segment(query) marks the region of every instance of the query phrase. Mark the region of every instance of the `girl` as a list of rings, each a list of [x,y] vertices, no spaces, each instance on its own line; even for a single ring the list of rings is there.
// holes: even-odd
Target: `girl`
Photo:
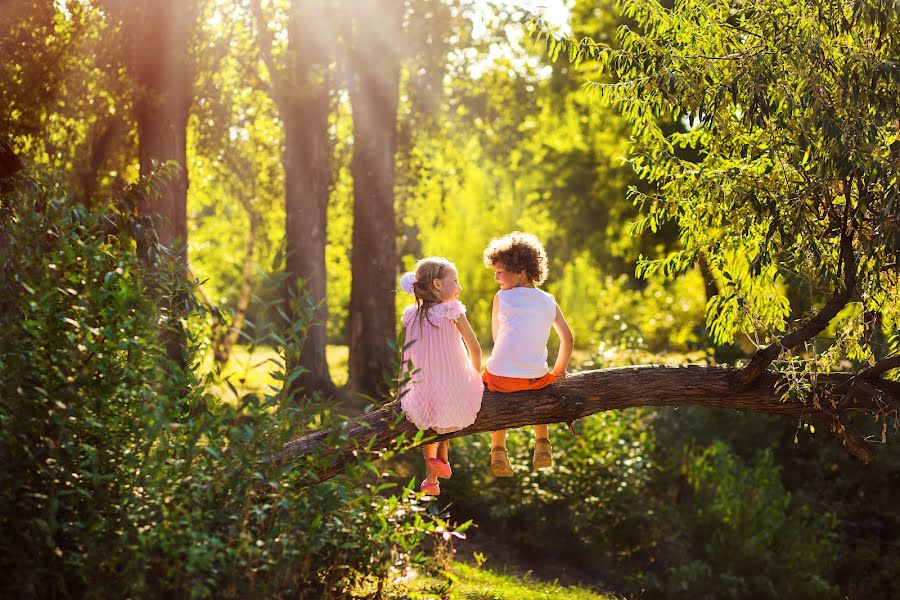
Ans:
[[[401,321],[406,329],[404,365],[412,361],[411,378],[408,387],[401,396],[401,405],[408,419],[421,430],[431,429],[440,434],[465,428],[473,423],[481,406],[483,385],[479,372],[481,365],[481,348],[465,314],[466,308],[458,299],[461,290],[456,269],[451,262],[443,258],[432,257],[419,260],[414,272],[408,272],[401,277],[401,289],[414,296],[417,303],[404,308]],[[420,487],[421,491],[434,495],[441,493],[437,477],[450,478],[451,472],[448,457],[448,441],[424,445],[426,476]]]
[[[494,270],[494,277],[501,289],[494,297],[492,312],[492,332],[495,344],[482,377],[489,390],[496,392],[510,392],[543,388],[566,376],[566,370],[574,345],[573,334],[553,296],[537,288],[547,277],[547,255],[540,241],[532,234],[515,232],[492,240],[483,254],[484,265]],[[506,430],[492,432],[491,469],[496,477],[513,476],[506,447]],[[548,436],[548,425],[534,425],[535,439],[533,462],[535,468],[552,467],[552,449]],[[552,372],[547,372],[547,342],[552,325],[560,339],[559,353]]]

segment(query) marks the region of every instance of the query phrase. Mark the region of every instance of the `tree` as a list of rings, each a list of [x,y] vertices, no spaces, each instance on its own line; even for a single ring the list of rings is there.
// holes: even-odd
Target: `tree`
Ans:
[[[109,13],[109,22],[115,26],[119,46],[126,57],[125,64],[131,84],[131,108],[138,135],[138,157],[141,177],[148,178],[165,166],[163,179],[155,180],[154,189],[138,207],[140,213],[154,217],[153,238],[141,237],[138,252],[145,261],[161,274],[171,268],[173,277],[166,274],[157,279],[157,287],[180,286],[187,274],[187,197],[188,185],[187,162],[187,124],[194,98],[193,87],[195,72],[192,47],[201,1],[177,2],[173,0],[126,2],[119,0],[105,0],[100,4]],[[168,358],[182,367],[186,365],[185,336],[180,318],[194,305],[188,289],[157,289],[153,291],[163,303],[159,339],[166,348]],[[163,262],[157,254],[161,251],[172,255]],[[103,143],[98,151],[104,155]]]
[[[146,176],[155,171],[160,164],[174,160],[181,170],[143,210],[162,217],[156,228],[160,244],[186,258],[187,228],[186,202],[188,183],[186,150],[187,146],[187,124],[193,100],[194,67],[191,58],[191,45],[199,10],[199,2],[195,0],[186,3],[169,0],[155,1],[146,0],[122,6],[123,33],[129,44],[129,68],[135,84],[134,113],[138,131],[140,174]]]
[[[51,167],[65,173],[71,184],[68,189],[85,207],[94,208],[120,183],[117,179],[126,169],[134,154],[128,110],[128,83],[121,70],[121,37],[113,34],[109,19],[89,3],[66,4],[29,1],[4,5],[0,19],[0,53],[5,57],[0,70],[0,130],[11,137],[13,150],[20,154],[25,163]]]
[[[900,70],[898,64],[900,17],[892,4],[878,0],[827,4],[794,0],[767,0],[736,8],[719,4],[678,4],[669,10],[652,0],[628,0],[621,5],[636,25],[620,30],[617,49],[586,38],[579,41],[559,38],[535,23],[553,58],[563,53],[576,63],[592,60],[617,84],[589,83],[597,98],[617,108],[628,120],[635,139],[632,162],[641,178],[656,184],[655,191],[632,193],[645,212],[638,232],[669,222],[678,226],[681,249],[664,259],[641,262],[638,273],[678,276],[704,257],[722,278],[722,289],[708,303],[707,324],[717,343],[730,342],[741,332],[757,339],[759,350],[742,372],[741,381],[748,386],[772,365],[794,384],[791,388],[816,403],[809,382],[851,360],[860,374],[890,371],[900,365],[900,307],[897,302],[900,217],[896,180],[900,153]],[[788,288],[804,285],[812,299],[811,310],[792,323]],[[663,118],[688,124],[686,131],[667,132]],[[677,152],[683,147],[697,150],[691,158]]]
[[[273,51],[273,34],[268,25],[268,20],[259,0],[253,0],[250,5],[257,22],[262,57],[269,72],[272,93],[285,128],[284,168],[285,172],[286,252],[287,294],[294,299],[301,289],[309,295],[303,300],[315,303],[315,319],[309,327],[299,360],[289,360],[293,365],[300,364],[306,371],[296,382],[307,389],[333,394],[334,390],[325,356],[326,342],[327,306],[325,302],[326,282],[325,260],[327,207],[331,180],[328,128],[332,83],[333,39],[328,34],[336,29],[327,27],[331,21],[326,0],[307,2],[297,0],[290,2],[287,26],[287,49],[284,63],[279,63]]]
[[[375,1],[371,0],[356,0],[352,3],[353,33],[350,60],[353,78],[350,89],[354,127],[354,146],[351,164],[354,186],[354,216],[351,254],[352,278],[349,318],[349,367],[351,388],[377,397],[386,389],[385,378],[390,374],[392,357],[386,342],[394,338],[396,317],[394,299],[398,266],[394,216],[394,169],[397,144],[396,131],[399,93],[400,57],[396,42],[401,32],[404,4],[402,0]]]

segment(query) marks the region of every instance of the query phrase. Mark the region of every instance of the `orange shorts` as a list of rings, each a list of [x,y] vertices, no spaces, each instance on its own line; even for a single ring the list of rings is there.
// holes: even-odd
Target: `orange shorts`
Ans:
[[[541,377],[535,378],[523,378],[505,377],[492,374],[486,370],[483,370],[482,378],[489,391],[505,393],[528,390],[537,390],[548,386],[554,383],[555,379],[555,375],[550,372]]]

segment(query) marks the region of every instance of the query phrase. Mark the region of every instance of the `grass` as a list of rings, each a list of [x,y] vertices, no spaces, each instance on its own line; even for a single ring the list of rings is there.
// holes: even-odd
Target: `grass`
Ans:
[[[552,582],[537,581],[530,578],[494,572],[484,567],[476,567],[455,561],[450,563],[449,574],[450,586],[448,591],[446,581],[436,577],[422,576],[409,577],[388,585],[382,592],[382,597],[391,599],[408,598],[430,599],[441,598],[491,600],[536,600],[553,599],[582,600],[614,600],[615,596],[602,594],[585,588],[574,586],[562,586]],[[369,597],[376,590],[363,586],[353,592],[355,597]]]
[[[270,346],[256,346],[251,353],[248,345],[235,344],[226,364],[219,367],[212,389],[213,393],[223,400],[232,402],[248,393],[268,393],[281,387],[281,381],[272,377],[271,372],[280,370],[277,364],[283,362],[282,356]],[[346,384],[348,377],[348,347],[340,345],[328,345],[326,349],[326,357],[333,381],[338,387]],[[200,368],[201,375],[212,372],[214,368],[211,352],[203,362]]]

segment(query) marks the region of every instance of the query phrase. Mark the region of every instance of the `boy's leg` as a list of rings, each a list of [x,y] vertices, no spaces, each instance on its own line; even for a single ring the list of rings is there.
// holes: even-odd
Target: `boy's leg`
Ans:
[[[534,425],[535,441],[535,445],[533,457],[533,466],[536,468],[544,468],[552,466],[552,447],[549,441],[547,424]]]
[[[513,475],[512,469],[508,459],[508,454],[506,448],[506,430],[492,431],[492,444],[490,465],[492,473],[498,477],[509,477]]]
[[[506,430],[500,430],[498,431],[494,431],[491,433],[492,443],[492,447],[506,447],[506,440],[507,434]]]

